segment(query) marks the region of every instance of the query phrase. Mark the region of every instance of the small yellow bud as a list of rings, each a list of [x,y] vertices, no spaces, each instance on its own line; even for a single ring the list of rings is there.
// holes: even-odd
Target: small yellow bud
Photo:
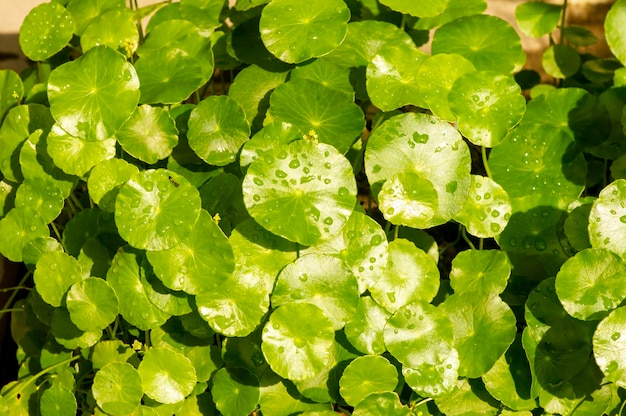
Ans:
[[[301,137],[305,140],[309,140],[313,141],[317,143],[319,138],[318,135],[315,130],[311,129],[308,133]]]
[[[132,344],[132,346],[133,350],[138,351],[139,351],[143,348],[143,344],[139,341],[138,340],[134,340]]]
[[[13,91],[12,94],[12,96],[16,101],[19,100],[20,96],[19,95],[16,91]]]
[[[221,215],[220,217],[219,213],[216,213],[213,217],[213,220],[216,224],[220,224],[219,223],[221,219]]]

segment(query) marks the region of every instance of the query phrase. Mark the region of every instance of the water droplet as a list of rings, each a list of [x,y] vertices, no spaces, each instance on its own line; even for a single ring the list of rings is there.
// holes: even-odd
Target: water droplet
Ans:
[[[611,339],[614,341],[616,341],[621,337],[621,333],[617,332],[616,332],[611,335]]]
[[[620,222],[625,223],[626,223],[626,215],[620,217]],[[599,222],[600,220],[600,218],[596,218],[596,221]]]
[[[324,224],[328,225],[332,225],[333,223],[333,219],[331,217],[327,217],[323,220]]]
[[[350,192],[346,187],[340,187],[338,191],[338,195],[343,197],[344,196],[348,196]]]
[[[308,275],[305,273],[304,273],[299,276],[299,280],[304,283],[305,282],[308,280]]]
[[[395,303],[396,301],[396,299],[395,292],[387,292],[387,296],[388,298],[391,303]]]
[[[288,166],[293,169],[299,168],[300,164],[299,160],[295,159],[294,159],[290,161]]]
[[[254,195],[253,196],[253,200],[257,202],[260,201],[261,197],[257,194],[256,194]]]
[[[258,186],[262,186],[264,183],[260,178],[256,177],[253,180],[254,183]]]
[[[285,178],[287,177],[287,173],[281,170],[276,170],[276,172],[275,173],[278,178]]]

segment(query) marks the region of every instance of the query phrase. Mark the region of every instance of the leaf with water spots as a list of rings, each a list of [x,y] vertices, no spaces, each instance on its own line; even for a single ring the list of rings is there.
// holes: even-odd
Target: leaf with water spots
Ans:
[[[437,396],[450,391],[455,388],[458,377],[458,356],[454,346],[453,326],[447,315],[441,309],[422,301],[417,301],[406,305],[397,310],[388,320],[384,332],[384,340],[387,350],[399,361],[403,364],[403,374],[408,385],[419,394],[423,396]]]
[[[251,216],[262,226],[268,230],[291,241],[306,245],[311,245],[336,235],[343,227],[351,214],[356,203],[356,184],[351,165],[346,158],[330,145],[307,140],[298,140],[289,144],[276,147],[274,156],[267,154],[250,165],[243,181],[244,202]]]
[[[626,337],[623,333],[626,326],[626,307],[619,307],[613,311],[599,323],[597,328],[593,336],[593,354],[596,362],[608,380],[614,382],[622,388],[626,387]]]
[[[13,107],[20,104],[24,93],[24,86],[22,81],[18,74],[14,71],[9,69],[2,69],[0,72],[0,121],[2,121],[9,110]]]
[[[348,150],[361,134],[365,125],[364,115],[360,107],[343,91],[327,87],[317,82],[304,78],[297,78],[277,87],[270,97],[270,104],[269,113],[275,122],[291,124],[300,131],[299,137],[311,136],[320,142],[329,144],[337,148],[340,153],[344,153]]]
[[[119,415],[132,413],[140,404],[143,394],[143,390],[141,377],[136,369],[131,364],[114,362],[107,364],[97,371],[93,380],[93,385],[91,390],[98,406],[104,411],[112,415]]]
[[[132,57],[139,45],[140,38],[135,20],[135,15],[130,9],[120,9],[118,10],[110,10],[99,15],[88,24],[80,38],[81,49],[85,52],[95,46],[104,45],[116,50],[127,57]]]
[[[480,238],[485,238],[494,237],[500,234],[506,227],[510,218],[512,209],[507,192],[496,182],[489,178],[477,175],[471,175],[471,181],[469,193],[467,200],[461,211],[454,215],[454,219],[465,226],[469,233]]]
[[[66,298],[66,305],[73,323],[80,329],[84,331],[95,331],[102,330],[114,321],[120,311],[118,307],[119,301],[117,295],[111,286],[103,279],[94,277],[90,277],[74,283],[68,290]]]
[[[400,173],[412,172],[424,179],[430,181],[438,196],[438,207],[434,216],[422,224],[424,228],[446,223],[462,208],[468,196],[470,181],[470,158],[469,149],[458,132],[446,122],[429,115],[418,113],[406,113],[393,116],[382,123],[370,136],[365,153],[365,170],[373,191],[376,196],[385,181]]]
[[[211,394],[217,408],[223,415],[230,416],[249,414],[253,412],[259,402],[260,394],[260,382],[256,375],[243,368],[235,368],[223,367],[216,372],[212,379]]]
[[[507,74],[522,67],[526,59],[521,44],[520,37],[512,26],[506,21],[495,16],[480,14],[471,16],[463,17],[447,23],[436,30],[432,43],[432,51],[433,55],[444,53],[455,53],[463,56],[475,65],[477,70],[491,70]]]
[[[139,79],[134,68],[123,55],[106,46],[96,46],[78,58],[55,68],[50,75],[48,85],[48,95],[51,113],[61,128],[71,135],[88,141],[97,141],[111,138],[130,116],[135,109],[139,100]]]
[[[35,271],[33,276],[36,289],[46,303],[56,307],[61,306],[62,301],[68,290],[73,284],[81,279],[81,272],[79,264],[74,258],[63,252],[53,251],[42,256],[37,263]]]
[[[40,214],[45,223],[51,223],[62,211],[64,204],[63,197],[60,190],[55,183],[42,178],[33,178],[24,180],[17,189],[15,196],[15,208],[23,210],[32,209]]]
[[[195,225],[201,211],[201,202],[198,190],[182,176],[164,169],[141,171],[134,175],[121,187],[116,199],[115,220],[120,236],[137,248],[154,251],[165,250],[175,247],[189,234]]]
[[[349,342],[359,351],[365,354],[381,354],[386,351],[383,338],[383,332],[386,323],[391,314],[382,307],[377,304],[370,296],[361,296],[356,311],[344,328],[344,332]]]
[[[282,377],[291,380],[304,380],[315,376],[324,370],[331,359],[330,350],[334,340],[334,333],[333,324],[320,308],[308,303],[288,303],[273,311],[262,332],[262,339],[261,348],[264,356],[273,371]],[[301,324],[306,321],[306,325]]]
[[[301,257],[284,268],[278,276],[271,298],[271,302],[273,307],[295,302],[304,302],[316,305],[326,314],[333,324],[334,330],[340,330],[355,313],[359,298],[358,284],[350,268],[341,259],[328,255],[309,254]]]
[[[87,183],[90,197],[103,211],[114,212],[116,198],[122,185],[126,182],[135,174],[139,171],[137,167],[122,159],[112,158],[99,163],[90,171],[89,177]]]
[[[624,198],[626,198],[626,179],[618,179],[607,186],[601,191],[598,198],[593,204],[589,217],[589,236],[592,247],[597,248],[606,248],[623,257],[626,253],[626,209],[623,205]]]
[[[187,135],[191,149],[203,160],[212,165],[223,166],[234,162],[241,146],[247,141],[250,134],[250,128],[244,112],[240,105],[233,99],[227,96],[210,96],[199,103],[197,107],[193,109],[189,118]]]
[[[275,56],[284,62],[293,63],[300,63],[310,59],[328,54],[342,42],[346,34],[348,22],[350,18],[350,11],[344,2],[340,0],[316,0],[305,2],[297,0],[275,0],[263,8],[259,25],[260,34],[266,48]]]
[[[383,184],[378,196],[379,208],[387,220],[396,225],[402,225],[414,228],[427,228],[435,216],[438,210],[438,194],[432,183],[428,180],[413,172],[401,172],[386,180]]]
[[[19,35],[19,44],[24,54],[30,59],[34,61],[44,61],[63,49],[68,44],[72,37],[74,30],[74,25],[72,14],[60,4],[56,2],[50,2],[41,4],[31,10],[26,16],[20,28]]]
[[[504,251],[495,250],[465,250],[456,255],[452,262],[452,268],[450,272],[450,284],[455,293],[459,293],[472,291],[476,291],[488,294],[499,294],[503,292],[507,285],[508,279],[511,273],[511,265]]]
[[[600,248],[591,248],[582,251],[570,258],[565,262],[556,276],[556,288],[557,294],[566,311],[575,318],[583,320],[596,320],[600,319],[613,309],[620,305],[626,297],[626,288],[621,283],[626,273],[626,265],[618,255],[606,249]]]
[[[141,377],[144,393],[149,397],[160,403],[169,404],[181,402],[186,397],[192,393],[193,389],[197,382],[195,370],[191,362],[183,355],[173,350],[163,347],[154,347],[146,351],[141,362],[138,367],[138,372]]]
[[[379,416],[407,416],[411,415],[411,411],[408,407],[403,405],[397,393],[393,392],[383,392],[381,393],[373,393],[362,400],[358,404],[355,408],[352,414],[354,416],[370,416],[374,415]]]
[[[464,74],[455,81],[448,95],[448,100],[451,111],[458,119],[458,127],[461,133],[469,140],[478,146],[493,147],[497,146],[506,135],[521,119],[526,109],[526,103],[519,86],[512,77],[492,71],[478,71]]]

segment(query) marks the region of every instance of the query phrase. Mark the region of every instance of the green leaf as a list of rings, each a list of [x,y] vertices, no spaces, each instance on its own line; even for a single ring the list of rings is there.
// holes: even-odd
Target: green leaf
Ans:
[[[178,143],[178,131],[174,121],[164,109],[147,105],[142,105],[137,107],[130,117],[118,131],[116,137],[123,149],[132,156],[149,164],[153,164],[160,160],[167,158]]]
[[[552,45],[545,51],[542,57],[542,65],[546,73],[556,78],[562,79],[575,75],[579,70],[581,63],[581,58],[578,52],[572,47],[565,45]]]
[[[477,70],[491,70],[507,74],[519,69],[524,63],[526,58],[522,48],[519,36],[515,30],[506,21],[494,16],[480,14],[459,18],[440,27],[434,34],[432,44],[432,55],[442,53],[459,54],[473,63]]]
[[[121,248],[114,257],[110,268],[106,276],[106,280],[115,291],[118,298],[122,300],[119,304],[119,312],[126,321],[140,329],[145,330],[151,329],[161,325],[168,319],[169,315],[158,309],[149,299],[140,278],[140,266],[143,259],[141,253],[128,246]]]
[[[101,14],[94,18],[86,27],[80,38],[80,42],[83,52],[85,52],[94,47],[100,45],[106,46],[116,50],[127,57],[132,57],[139,45],[139,35],[135,21],[134,13],[130,10],[125,9],[121,10],[112,10]]]
[[[428,180],[413,172],[402,172],[393,176],[384,182],[378,196],[379,207],[387,220],[395,224],[416,228],[427,228],[437,214],[438,208],[438,194],[432,183]]]
[[[41,396],[39,404],[39,409],[42,415],[48,416],[52,416],[56,415],[61,416],[66,415],[75,414],[77,410],[77,402],[73,392],[66,388],[61,386],[52,386],[45,390]]]
[[[0,72],[0,122],[3,122],[5,116],[10,109],[20,104],[24,94],[24,86],[22,81],[18,74],[14,71],[9,69],[2,69]]]
[[[155,251],[170,249],[181,243],[184,238],[193,228],[199,216],[201,203],[197,189],[183,177],[173,172],[163,169],[142,171],[132,176],[130,180],[121,187],[116,199],[115,214],[115,220],[120,236],[137,248]]]
[[[51,334],[56,342],[68,350],[73,350],[79,348],[89,348],[98,343],[102,336],[102,331],[90,332],[86,332],[82,331],[75,326],[71,320],[67,309],[63,307],[58,307],[54,309],[50,326]]]
[[[449,0],[445,10],[436,16],[430,17],[420,17],[413,26],[414,29],[421,30],[429,30],[434,29],[444,24],[459,18],[476,14],[482,14],[487,8],[487,4],[486,0]]]
[[[51,223],[61,213],[64,203],[61,192],[54,182],[48,181],[42,178],[24,179],[24,181],[17,189],[15,196],[15,208],[24,211],[31,209],[39,213],[45,223]]]
[[[623,257],[626,252],[626,239],[624,236],[624,230],[626,230],[626,208],[622,207],[621,202],[626,194],[626,180],[622,179],[618,179],[607,186],[601,191],[598,198],[593,204],[589,217],[589,236],[591,244],[594,248],[604,248],[612,251]]]
[[[573,317],[583,320],[596,320],[600,319],[613,309],[620,305],[626,297],[626,289],[623,289],[621,282],[626,273],[626,265],[618,255],[606,249],[592,248],[581,251],[567,260],[557,275],[555,283],[557,294],[565,310]]]
[[[91,358],[92,364],[94,369],[100,369],[110,363],[119,363],[121,364],[129,362],[133,362],[136,358],[135,352],[130,345],[124,344],[124,342],[120,340],[105,340],[107,341],[102,341],[95,345],[93,351]]]
[[[268,154],[252,163],[249,167],[243,182],[244,202],[251,216],[266,229],[289,240],[305,245],[311,245],[337,234],[346,223],[355,205],[356,187],[351,165],[336,149],[329,145],[308,140],[299,140],[286,145],[275,148],[275,157]]]
[[[623,24],[626,20],[626,0],[617,0],[611,7],[605,18],[604,25],[605,36],[612,53],[624,64],[626,61],[626,25]]]
[[[466,200],[470,182],[470,157],[468,148],[457,131],[445,122],[427,114],[407,113],[394,116],[383,122],[369,137],[365,155],[365,168],[368,179],[375,191],[386,180],[400,173],[412,172],[431,182],[438,195],[438,209],[436,215],[423,226],[430,227],[445,223],[461,209]]]
[[[250,128],[244,111],[235,100],[227,96],[211,96],[200,102],[191,113],[188,126],[188,134],[189,145],[198,156],[210,165],[224,166],[234,161],[241,146],[247,141],[250,134]]]
[[[454,341],[453,327],[449,318],[441,309],[422,301],[415,301],[404,306],[397,310],[388,320],[384,330],[384,341],[388,351],[406,367],[403,373],[408,385],[419,394],[423,396],[436,396],[450,391],[455,387],[458,376],[458,355],[453,345]]]
[[[494,237],[500,234],[506,227],[510,218],[512,209],[508,194],[499,184],[488,177],[476,175],[471,175],[471,181],[469,193],[467,200],[461,211],[454,216],[455,220],[466,226],[469,233],[480,238],[485,238]]]
[[[365,355],[357,358],[350,363],[344,371],[339,382],[340,386],[340,393],[349,405],[356,406],[371,393],[393,392],[398,382],[398,375],[396,367],[390,363],[387,359],[381,356],[373,355]]]
[[[480,71],[464,74],[455,81],[448,95],[448,100],[451,111],[458,119],[458,127],[463,136],[478,146],[493,147],[499,144],[508,132],[512,128],[520,121],[526,109],[526,103],[519,86],[511,76],[507,76],[491,71]]]
[[[590,29],[583,26],[574,25],[570,25],[563,28],[563,35],[566,40],[571,44],[577,46],[590,46],[594,45],[598,42],[598,38],[596,36]]]
[[[380,306],[369,296],[361,296],[356,311],[350,320],[346,324],[344,331],[349,342],[359,351],[365,354],[382,354],[386,349],[384,344],[383,333],[387,320],[392,315]]]
[[[345,93],[307,79],[298,79],[279,85],[271,95],[269,112],[274,122],[290,123],[300,131],[300,136],[311,136],[335,147],[341,153],[345,153],[361,134],[365,124],[363,112],[351,99],[347,98]]]
[[[243,145],[240,156],[240,164],[244,173],[249,165],[254,161],[262,157],[268,152],[271,156],[276,146],[287,144],[301,137],[301,131],[290,123],[284,122],[271,122],[265,126],[259,131],[248,141]]]
[[[290,73],[289,80],[301,79],[305,79],[316,82],[327,88],[344,93],[347,99],[351,101],[354,100],[355,91],[350,81],[350,71],[346,68],[341,67],[334,63],[334,59],[324,58],[319,58],[309,63],[298,66]]]
[[[22,209],[12,208],[0,221],[0,233],[3,237],[0,241],[0,253],[8,259],[14,262],[22,262],[22,248],[29,242],[39,237],[44,237],[49,236],[49,231],[45,222],[37,212],[30,209]]]
[[[374,393],[368,396],[356,406],[352,415],[355,416],[409,416],[411,413],[409,408],[404,406],[395,392],[384,392],[382,393]]]
[[[128,181],[132,176],[138,173],[138,168],[122,159],[112,158],[99,163],[91,170],[87,183],[90,197],[103,211],[114,212],[115,208],[115,200],[122,185]]]
[[[89,1],[77,0],[70,0],[67,4],[67,9],[73,17],[76,24],[76,28],[75,33],[79,36],[82,34],[86,27],[93,19],[109,10],[124,9],[126,6],[124,0],[93,0]]]
[[[396,26],[387,22],[372,20],[350,21],[345,39],[329,56],[330,60],[344,67],[352,67],[365,66],[374,59],[375,56],[397,46],[405,46],[411,48],[397,49],[417,51],[413,42],[407,33],[401,30]]]
[[[112,137],[134,111],[139,99],[139,80],[133,66],[120,54],[105,46],[96,46],[74,61],[68,62],[54,69],[49,76],[48,93],[51,113],[61,128],[71,135],[89,141],[105,140]]]
[[[199,28],[207,32],[220,26],[222,22],[220,20],[222,10],[225,5],[225,0],[210,1],[208,2],[204,0],[181,0],[180,9],[181,17],[194,23]]]
[[[91,390],[98,406],[108,414],[116,416],[126,415],[134,412],[140,404],[143,393],[142,380],[140,374],[132,365],[124,363],[113,362],[105,365],[96,372]]]
[[[626,373],[626,360],[624,344],[626,337],[622,338],[624,327],[626,320],[626,307],[619,307],[613,311],[599,323],[597,328],[593,336],[593,353],[596,362],[608,380],[615,383],[622,388],[626,385],[624,381]]]
[[[60,307],[65,295],[70,287],[75,283],[81,280],[81,270],[77,260],[63,252],[54,251],[45,254],[39,260],[33,276],[37,291],[45,302],[55,307]]]
[[[101,162],[115,157],[116,151],[115,146],[116,142],[114,138],[110,138],[97,141],[89,141],[70,135],[57,124],[55,124],[52,129],[46,140],[48,153],[55,165],[62,169],[66,174],[79,176],[81,177],[87,174],[92,167]]]
[[[74,30],[74,24],[72,16],[63,6],[55,2],[51,2],[38,5],[27,14],[20,28],[19,35],[19,44],[24,54],[30,59],[34,61],[44,61],[63,49],[68,44],[72,37]]]
[[[369,216],[355,210],[339,233],[333,237],[307,249],[302,253],[330,254],[338,257],[350,267],[357,280],[360,293],[373,286],[387,265],[387,249],[388,243],[384,232],[379,224]]]
[[[160,403],[171,404],[180,402],[192,392],[196,384],[196,374],[193,365],[185,356],[170,349],[161,347],[154,347],[145,352],[143,359],[139,365],[138,372],[141,377],[144,393],[152,399]]]
[[[356,310],[359,297],[358,284],[350,268],[340,259],[327,255],[310,254],[301,257],[284,268],[278,276],[271,298],[272,307],[275,307],[295,302],[309,303],[319,307],[332,322],[334,331],[341,329],[352,316]]]
[[[225,416],[234,416],[250,414],[256,407],[259,401],[260,394],[259,385],[259,380],[254,374],[243,368],[230,368],[226,367],[218,370],[212,379],[211,393],[217,409]]]
[[[232,249],[225,236],[207,212],[202,210],[196,223],[181,240],[179,244],[169,249],[161,251],[152,251],[147,253],[147,258],[154,268],[155,273],[165,286],[173,290],[181,290],[194,295],[211,290],[223,283],[234,269],[234,262]]]
[[[418,17],[431,17],[436,16],[444,12],[448,4],[449,0],[436,0],[427,2],[409,2],[402,0],[383,0],[380,2],[393,10],[397,11],[403,14],[409,14]]]
[[[371,296],[377,303],[388,311],[393,313],[403,306],[414,301],[431,302],[439,290],[439,271],[433,259],[422,250],[417,248],[412,242],[404,239],[397,239],[389,243],[388,250],[389,256],[387,266],[376,283],[370,289]]]
[[[313,377],[325,369],[331,358],[330,349],[334,341],[334,333],[333,324],[320,308],[314,305],[306,303],[289,303],[280,307],[273,312],[263,330],[261,347],[263,355],[274,372],[281,376],[290,380],[302,380]],[[302,326],[301,322],[308,322]]]
[[[331,412],[331,404],[314,403],[306,400],[295,390],[290,382],[281,378],[271,371],[265,371],[261,380],[260,396],[259,403],[264,415],[269,416],[287,416],[296,413],[303,415],[309,414],[311,416],[322,416],[322,412]],[[328,416],[337,416],[334,412]]]
[[[105,328],[114,321],[117,316],[119,311],[118,306],[119,301],[115,292],[105,280],[99,278],[91,277],[74,283],[67,293],[66,302],[70,317],[76,326],[80,329],[87,332],[94,332]]]
[[[484,389],[480,380],[476,380],[460,379],[456,389],[448,395],[436,399],[437,408],[447,416],[477,415],[486,416],[494,416],[499,413],[498,407],[501,405],[491,397]]]
[[[508,279],[511,273],[511,265],[505,252],[494,250],[467,250],[459,253],[452,261],[452,268],[450,272],[450,284],[455,293],[459,293],[475,291],[483,293],[486,295],[493,294],[499,294],[503,292],[507,285]]]
[[[589,217],[593,205],[591,201],[578,206],[569,212],[564,224],[564,231],[569,243],[575,250],[582,251],[591,247],[589,235]]]
[[[537,2],[526,2],[518,5],[515,10],[515,19],[521,31],[527,36],[538,38],[544,35],[551,33],[557,26],[560,20],[562,7],[560,5]]]
[[[450,54],[443,53],[431,56],[424,60],[417,70],[417,76],[420,81],[419,92],[426,105],[434,114],[443,119],[452,121],[456,119],[456,115],[451,110],[449,96],[454,90],[456,85],[455,81],[466,74],[472,73],[476,70],[474,64],[460,54]],[[467,97],[463,97],[463,101],[468,102]]]
[[[262,129],[269,103],[269,97],[274,89],[285,82],[288,72],[272,72],[264,69],[256,65],[252,65],[241,70],[234,79],[228,90],[228,96],[237,102],[244,111],[247,121],[254,133]]]
[[[305,3],[295,0],[274,0],[263,8],[259,28],[263,42],[270,52],[284,62],[293,63],[300,63],[312,58],[326,55],[338,46],[343,40],[346,34],[348,22],[350,18],[350,11],[344,2],[339,0],[315,0]]]
[[[509,306],[493,293],[488,295],[478,292],[463,292],[454,294],[447,298],[441,306],[442,310],[450,319],[454,328],[454,346],[458,352],[460,364],[459,369],[459,375],[474,378],[479,377],[488,371],[505,352],[514,340],[516,331],[516,319]]]
[[[48,236],[46,237],[39,237],[29,241],[28,243],[24,245],[22,252],[23,256],[23,261],[30,271],[34,271],[36,263],[45,254],[52,251],[64,251],[63,246],[54,238]]]
[[[411,43],[403,42],[389,46],[391,47],[374,50],[369,54],[366,72],[366,82],[367,92],[373,104],[384,111],[390,111],[411,104],[424,107],[426,106],[420,93],[418,71],[420,66],[426,59],[427,55],[422,51],[418,49]]]

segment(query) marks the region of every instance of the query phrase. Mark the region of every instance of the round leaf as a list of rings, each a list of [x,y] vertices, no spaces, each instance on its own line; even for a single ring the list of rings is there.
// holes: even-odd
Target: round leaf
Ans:
[[[63,49],[68,44],[72,37],[74,29],[74,25],[72,15],[60,4],[56,2],[50,2],[38,5],[31,10],[24,19],[19,32],[19,44],[24,54],[30,59],[34,61],[44,61]]]
[[[490,369],[509,347],[514,340],[516,331],[516,318],[509,306],[496,295],[492,294],[487,295],[475,292],[463,292],[452,295],[441,305],[441,309],[450,319],[454,327],[454,345],[459,355],[459,375],[474,378],[479,377]]]
[[[347,99],[353,101],[355,93],[354,89],[350,81],[350,71],[346,68],[338,66],[333,59],[324,58],[320,58],[306,64],[298,66],[290,73],[289,80],[302,79],[306,79],[320,84],[327,88],[344,93]]]
[[[199,216],[201,203],[197,189],[182,176],[164,169],[141,171],[132,176],[130,180],[121,187],[116,199],[115,220],[120,236],[137,248],[156,251],[169,249],[179,244],[192,230]]]
[[[30,209],[22,209],[12,208],[0,221],[0,235],[4,236],[0,240],[0,253],[8,259],[14,262],[20,262],[23,260],[22,255],[22,248],[29,242],[37,238],[49,236],[49,231],[45,222],[37,212]]]
[[[461,211],[454,216],[455,220],[466,226],[469,233],[480,238],[485,238],[494,237],[500,234],[506,227],[511,214],[512,209],[508,195],[498,183],[487,177],[472,175],[471,180],[470,191],[466,202]]]
[[[626,307],[619,307],[613,311],[599,323],[593,337],[593,353],[596,362],[608,380],[615,383],[622,388],[626,387],[626,335],[623,333],[626,326]]]
[[[455,81],[464,75],[475,71],[475,66],[466,58],[458,54],[437,54],[429,57],[423,61],[417,71],[417,75],[420,85],[420,94],[426,105],[436,115],[446,120],[456,120],[455,114],[451,111],[450,104],[448,97],[450,92],[454,91]]]
[[[250,134],[250,127],[243,110],[235,100],[227,96],[211,96],[201,102],[191,113],[188,126],[188,134],[189,145],[198,156],[209,164],[220,166],[226,165],[234,161],[241,146],[247,141]]]
[[[458,376],[458,357],[453,345],[454,341],[453,328],[449,318],[441,309],[422,301],[416,301],[402,307],[390,317],[384,331],[384,340],[388,351],[405,366],[411,369],[403,372],[411,387],[419,394],[425,396],[434,396],[451,391],[455,387]]]
[[[207,212],[202,210],[197,222],[179,244],[167,250],[161,251],[148,252],[147,257],[154,268],[155,273],[165,286],[173,290],[181,290],[191,294],[197,294],[214,289],[226,279],[234,269],[234,262],[232,248],[223,233]]]
[[[335,330],[341,329],[354,313],[358,304],[359,294],[357,282],[349,267],[338,258],[327,255],[310,254],[301,257],[284,268],[278,276],[271,298],[271,302],[274,307],[294,302],[305,302],[318,306],[331,321]]]
[[[473,143],[479,146],[496,147],[508,132],[512,128],[521,120],[526,108],[526,100],[521,94],[519,86],[512,77],[489,71],[479,71],[465,74],[456,80],[448,95],[448,99],[451,111],[458,119],[458,127],[461,133]]]
[[[275,148],[275,157],[268,154],[252,163],[249,167],[243,182],[244,202],[251,216],[266,229],[289,240],[305,245],[311,245],[335,235],[343,228],[355,205],[356,186],[352,168],[349,162],[331,146],[307,140],[300,140]]]
[[[333,325],[319,307],[306,303],[290,303],[280,307],[273,312],[263,330],[261,347],[264,356],[273,371],[282,377],[291,380],[302,380],[313,377],[324,370],[331,358],[330,351],[334,341],[334,332]]]
[[[436,16],[444,12],[448,4],[449,0],[435,0],[427,2],[409,2],[401,0],[383,0],[380,2],[393,10],[397,11],[403,14],[409,14],[418,17],[431,17]]]
[[[395,312],[401,307],[413,301],[421,301],[430,302],[438,292],[439,286],[439,271],[433,259],[422,250],[418,248],[410,241],[400,238],[389,243],[388,250],[389,255],[387,267],[375,285],[370,288],[372,298],[380,305],[390,312]]]
[[[430,181],[413,172],[403,172],[393,176],[384,182],[381,190],[378,196],[379,203],[379,207],[387,220],[395,224],[416,228],[427,228],[435,216],[438,210],[438,196],[437,192]]]
[[[576,207],[569,212],[564,224],[564,231],[569,243],[575,250],[582,251],[591,247],[589,236],[589,218],[593,203],[591,202],[587,202]]]
[[[142,105],[137,107],[125,124],[118,131],[116,137],[123,149],[132,156],[149,164],[153,164],[160,160],[167,158],[178,143],[178,131],[174,121],[165,109],[146,105]]]
[[[93,385],[91,390],[98,406],[108,414],[115,416],[121,416],[130,414],[139,406],[143,395],[142,380],[137,370],[131,364],[113,362],[105,365],[97,371],[93,380]]]
[[[562,7],[558,5],[539,2],[526,2],[518,5],[515,10],[515,18],[520,29],[525,35],[537,38],[550,33],[557,27],[561,14]]]
[[[626,63],[626,26],[623,24],[626,19],[626,0],[619,0],[613,4],[606,17],[604,25],[606,40],[612,52],[623,64]]]
[[[56,415],[60,416],[65,415],[76,414],[77,408],[77,403],[73,392],[64,387],[59,385],[55,385],[45,390],[41,396],[39,404],[39,410],[43,416],[52,416]]]
[[[581,58],[578,52],[572,47],[565,45],[551,45],[544,53],[542,57],[542,65],[546,73],[556,78],[560,78],[561,79],[573,76],[578,72],[581,64]]]
[[[79,176],[84,176],[92,167],[101,162],[115,157],[116,151],[115,146],[116,142],[114,138],[105,139],[97,141],[88,141],[68,134],[56,123],[47,138],[47,150],[55,165],[62,169],[67,174]]]
[[[350,363],[344,371],[339,382],[341,395],[349,405],[356,406],[371,393],[393,392],[398,382],[398,375],[396,367],[390,363],[387,359],[381,356],[369,355],[365,355],[357,358]]]
[[[216,407],[225,416],[234,416],[251,414],[258,404],[260,396],[259,381],[257,377],[249,371],[243,368],[226,368],[219,369],[212,378],[211,394]]]
[[[515,30],[506,21],[494,16],[480,14],[457,19],[442,26],[434,33],[432,44],[432,54],[449,53],[455,53],[463,56],[473,63],[477,70],[491,70],[503,73],[510,73],[519,68],[524,64],[526,58],[522,48],[519,36]]]
[[[493,250],[467,250],[459,253],[452,261],[452,269],[450,273],[450,284],[455,293],[477,291],[486,294],[499,294],[503,292],[507,285],[508,279],[511,273],[511,265],[504,251]]]
[[[420,65],[425,59],[427,55],[412,44],[403,42],[378,50],[368,59],[366,73],[366,83],[367,91],[374,105],[384,111],[390,111],[411,104],[424,107],[426,106],[420,93],[419,85],[422,85],[417,72]]]
[[[0,120],[4,120],[4,117],[9,110],[11,108],[19,104],[22,100],[24,92],[24,86],[22,81],[18,74],[14,71],[9,69],[2,69],[0,72]]]
[[[30,179],[25,179],[23,183],[19,186],[15,195],[15,208],[23,210],[32,209],[40,214],[44,222],[49,223],[53,221],[61,212],[64,204],[63,198],[59,189],[55,183],[42,178],[34,178]]]
[[[77,59],[55,68],[50,75],[48,85],[48,96],[52,115],[62,128],[71,135],[90,141],[104,140],[112,137],[134,111],[139,99],[139,80],[133,67],[124,56],[105,46],[96,46]]]
[[[299,130],[302,136],[311,136],[323,143],[329,144],[337,148],[340,153],[345,153],[361,134],[365,124],[363,112],[352,100],[347,98],[345,93],[325,86],[307,79],[295,79],[277,87],[270,97],[270,107],[269,111],[275,123],[289,123]],[[306,95],[306,99],[300,98]]]
[[[81,46],[84,52],[95,46],[104,45],[116,50],[126,56],[131,57],[134,53],[139,45],[139,34],[134,19],[134,15],[132,11],[127,9],[121,10],[114,10],[103,13],[99,15],[91,21],[85,29],[80,38]]]
[[[169,404],[181,402],[186,397],[191,394],[197,382],[194,368],[191,362],[183,355],[170,349],[161,347],[154,347],[145,352],[143,359],[139,365],[138,371],[141,378],[144,392],[149,397],[160,403]]]
[[[626,208],[622,206],[623,202],[626,197],[626,180],[622,179],[618,179],[604,188],[600,193],[598,198],[593,204],[589,217],[589,235],[591,243],[594,248],[606,248],[623,257],[626,253]]]
[[[344,330],[347,339],[357,350],[365,354],[381,354],[386,351],[383,338],[383,330],[388,318],[392,315],[381,307],[369,296],[364,296],[359,298],[359,303],[356,311],[352,317],[347,323]]]
[[[387,264],[387,249],[388,243],[384,232],[378,223],[370,217],[360,212],[355,210],[350,217],[340,233],[329,239],[309,248],[305,253],[330,254],[338,257],[346,263],[351,269],[358,282],[359,292],[362,293],[376,282]]]
[[[410,409],[402,404],[397,394],[393,392],[385,392],[381,393],[374,393],[368,396],[356,406],[352,415],[355,416],[407,416],[411,415]]]
[[[580,252],[566,261],[562,266],[556,277],[555,285],[557,294],[565,310],[573,317],[583,320],[595,320],[600,319],[626,299],[626,288],[621,284],[626,272],[626,265],[618,255],[606,249],[592,248]]]
[[[81,279],[81,270],[77,260],[63,252],[54,251],[45,254],[39,260],[33,276],[37,291],[45,302],[55,307],[60,307],[63,299],[70,286]]]
[[[92,277],[72,284],[67,294],[66,302],[70,317],[76,326],[83,331],[97,331],[105,328],[114,321],[119,312],[118,305],[119,301],[115,292],[104,279]]]
[[[385,181],[400,173],[412,172],[431,182],[438,195],[438,209],[436,215],[423,226],[430,227],[445,223],[461,209],[466,200],[470,182],[470,157],[468,148],[457,131],[446,122],[425,114],[407,113],[394,116],[383,122],[370,136],[365,153],[365,169],[369,181],[375,190]]]
[[[50,326],[51,332],[54,337],[54,340],[68,350],[73,350],[77,348],[88,348],[94,346],[102,338],[102,331],[90,332],[84,332],[77,328],[70,319],[69,313],[65,307],[56,307],[54,309]]]
[[[82,34],[86,27],[93,19],[109,10],[124,9],[126,5],[124,0],[90,1],[86,2],[78,0],[76,1],[63,1],[60,3],[67,3],[67,10],[70,11],[76,23],[76,29],[75,33],[80,36]]]
[[[131,178],[135,174],[139,172],[138,168],[122,159],[112,158],[99,163],[92,168],[87,182],[90,196],[93,200],[103,211],[114,212],[115,206],[115,200],[121,186]]]
[[[269,51],[284,62],[293,63],[299,63],[315,57],[326,55],[338,46],[343,40],[346,34],[348,22],[350,18],[350,11],[344,2],[339,0],[314,0],[306,3],[296,0],[274,0],[262,10],[259,28],[263,42]]]

